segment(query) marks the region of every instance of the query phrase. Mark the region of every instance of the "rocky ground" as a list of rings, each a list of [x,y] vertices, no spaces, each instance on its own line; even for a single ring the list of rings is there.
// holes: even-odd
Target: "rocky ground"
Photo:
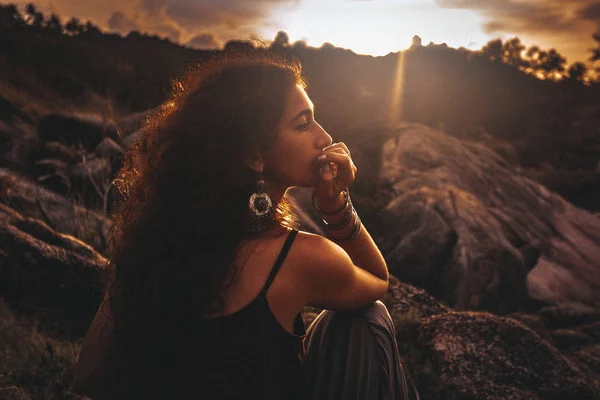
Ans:
[[[575,207],[526,176],[485,145],[451,137],[444,132],[421,125],[405,125],[395,130],[382,148],[379,182],[390,199],[373,231],[394,276],[385,300],[395,324],[400,351],[409,371],[414,395],[417,391],[422,399],[600,399],[600,219],[597,215]],[[143,114],[112,123],[81,115],[30,115],[4,98],[0,100],[0,226],[0,331],[0,398],[17,399],[77,398],[69,389],[73,365],[82,338],[101,299],[105,273],[110,204],[110,178],[118,166],[123,151],[138,133]],[[301,192],[295,199],[305,226],[318,230]],[[308,324],[318,310],[307,308],[304,317]]]

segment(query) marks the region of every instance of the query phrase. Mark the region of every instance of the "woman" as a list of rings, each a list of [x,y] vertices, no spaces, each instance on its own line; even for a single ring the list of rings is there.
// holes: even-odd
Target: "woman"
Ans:
[[[399,398],[405,389],[389,313],[378,299],[388,290],[388,271],[385,261],[353,207],[347,188],[354,180],[356,168],[344,143],[332,143],[332,137],[314,120],[314,107],[306,93],[299,66],[263,55],[243,56],[228,55],[199,66],[174,84],[173,96],[148,122],[140,142],[129,151],[117,181],[126,198],[116,225],[114,245],[110,265],[114,272],[113,281],[87,335],[79,357],[73,389],[94,398],[154,399],[204,398],[213,399],[360,398]],[[285,193],[291,186],[314,187],[313,204],[321,212],[329,238],[293,230],[293,219],[285,203]],[[307,305],[328,309],[317,318],[306,335],[300,312]]]

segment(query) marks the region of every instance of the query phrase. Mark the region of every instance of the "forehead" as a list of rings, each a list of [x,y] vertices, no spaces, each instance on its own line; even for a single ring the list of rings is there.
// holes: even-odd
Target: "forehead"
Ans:
[[[285,116],[289,118],[293,118],[300,112],[306,109],[314,110],[314,106],[308,95],[304,89],[300,85],[295,85],[294,89],[289,94],[286,108],[285,112]]]

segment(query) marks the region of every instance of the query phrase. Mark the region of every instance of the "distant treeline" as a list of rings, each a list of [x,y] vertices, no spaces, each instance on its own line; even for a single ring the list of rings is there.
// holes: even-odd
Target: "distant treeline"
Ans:
[[[416,36],[410,49],[382,57],[364,56],[326,44],[316,49],[301,41],[290,43],[286,34],[281,31],[269,46],[269,50],[302,61],[309,83],[309,91],[317,108],[317,116],[326,128],[342,139],[350,137],[358,141],[369,141],[362,133],[390,126],[401,120],[419,122],[442,127],[451,134],[463,137],[476,137],[483,132],[512,143],[518,151],[519,162],[526,167],[546,163],[568,169],[595,168],[599,138],[593,124],[585,124],[585,120],[595,116],[594,106],[600,107],[600,84],[595,66],[600,58],[600,34],[593,35],[599,45],[592,51],[588,65],[580,62],[567,66],[565,59],[555,49],[543,50],[535,46],[526,48],[517,37],[507,41],[492,40],[479,51],[450,48],[444,44],[423,46]],[[222,50],[203,51],[187,48],[158,37],[132,32],[126,36],[104,33],[94,24],[73,18],[64,24],[56,15],[45,16],[30,3],[22,14],[15,5],[0,5],[0,77],[9,84],[32,93],[45,91],[76,102],[93,93],[111,101],[122,114],[156,107],[167,98],[172,79],[182,73],[189,64],[200,62],[219,52],[252,48],[253,42],[229,41]]]

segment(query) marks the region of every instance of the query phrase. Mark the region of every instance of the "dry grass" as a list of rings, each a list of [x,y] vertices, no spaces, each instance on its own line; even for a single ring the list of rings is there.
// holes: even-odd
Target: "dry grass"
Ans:
[[[54,106],[47,105],[53,103],[46,103],[31,95],[22,90],[19,90],[10,84],[0,79],[0,92],[2,96],[14,104],[18,104],[20,109],[28,115],[45,115],[58,111]]]
[[[114,99],[104,97],[94,92],[90,89],[80,99],[74,100],[60,92],[49,88],[46,82],[37,78],[34,72],[25,68],[21,71],[15,71],[14,66],[9,65],[5,58],[0,55],[0,92],[2,96],[16,105],[27,114],[37,117],[52,114],[86,114],[99,115],[110,122],[125,117],[129,113],[116,107]],[[12,84],[10,79],[3,75],[12,76]]]
[[[28,400],[76,399],[81,397],[71,393],[70,388],[73,375],[75,361],[81,344],[68,341],[59,341],[37,331],[36,324],[17,317],[12,313],[4,301],[0,301],[0,398],[7,400]]]

